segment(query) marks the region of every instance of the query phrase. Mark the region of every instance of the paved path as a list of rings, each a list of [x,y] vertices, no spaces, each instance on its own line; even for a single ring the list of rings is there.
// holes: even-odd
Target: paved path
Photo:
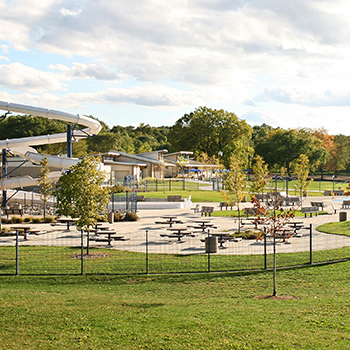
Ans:
[[[193,220],[203,218],[198,214],[188,209],[156,210],[142,210],[138,212],[140,220],[136,222],[119,222],[108,225],[118,233],[130,239],[126,241],[113,241],[113,248],[117,249],[141,252],[146,252],[146,230],[148,234],[149,243],[148,248],[150,253],[197,254],[204,254],[206,245],[200,240],[205,238],[208,233],[199,233],[194,237],[184,237],[181,243],[175,238],[160,237],[160,234],[168,232],[165,225],[154,224],[162,215],[174,215],[186,222],[185,226],[193,224]],[[47,224],[29,224],[48,232],[42,235],[29,235],[27,242],[20,238],[20,245],[49,245],[80,246],[80,232],[73,226],[69,232],[65,226],[51,226]],[[324,234],[314,230],[318,225],[329,222],[339,222],[339,215],[338,210],[336,214],[321,215],[305,218],[296,218],[296,221],[303,221],[306,226],[313,225],[313,250],[322,250],[350,246],[350,238],[345,236]],[[228,242],[218,250],[218,254],[263,254],[263,242],[257,242],[253,240],[243,240],[239,242]],[[286,242],[281,242],[276,245],[278,253],[287,252],[296,252],[309,251],[310,245],[309,229],[301,230],[303,236],[299,238],[295,237],[291,238]],[[237,220],[229,217],[209,217],[213,223],[220,226],[219,231],[235,231],[238,226]],[[304,206],[309,205],[310,201],[323,201],[326,205],[326,210],[332,213],[331,204],[335,204],[336,208],[340,207],[340,203],[326,197],[313,197],[304,199]],[[14,245],[14,237],[0,237],[0,245]],[[91,246],[105,247],[108,243],[90,241]],[[268,241],[268,252],[272,252],[272,244]],[[215,210],[219,209],[218,203],[205,204],[215,206]],[[249,202],[242,206],[252,206]]]

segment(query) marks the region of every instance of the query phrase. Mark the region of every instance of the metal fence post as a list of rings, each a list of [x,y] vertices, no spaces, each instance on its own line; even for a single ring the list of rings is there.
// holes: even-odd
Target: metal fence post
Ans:
[[[266,231],[266,227],[264,227],[264,269],[267,269],[267,244]]]
[[[16,229],[16,275],[20,274],[19,273],[19,231],[20,230]]]
[[[148,245],[149,241],[148,236],[148,230],[146,230],[146,273],[148,276],[149,272],[149,249]]]
[[[208,228],[208,236],[207,234],[208,239],[207,237],[209,247],[208,248],[208,266],[207,270],[209,274],[211,270],[210,261],[210,242],[209,238],[210,234],[210,230]]]
[[[183,191],[185,191],[185,177],[183,180]]]
[[[313,262],[312,257],[312,225],[310,222],[310,264],[314,263]]]
[[[84,241],[83,236],[84,238],[84,232],[82,228],[81,233],[81,275],[85,274],[84,273]]]

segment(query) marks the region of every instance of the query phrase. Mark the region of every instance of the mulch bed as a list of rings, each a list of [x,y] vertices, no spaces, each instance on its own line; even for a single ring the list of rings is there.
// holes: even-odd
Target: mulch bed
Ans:
[[[278,295],[274,296],[270,295],[262,295],[254,297],[254,299],[264,299],[281,300],[287,300],[298,299],[300,298],[290,295]]]
[[[103,258],[108,257],[108,254],[106,253],[91,253],[89,254],[84,254],[83,257],[85,259],[90,259]],[[81,254],[75,254],[68,256],[73,259],[77,259],[81,260]]]

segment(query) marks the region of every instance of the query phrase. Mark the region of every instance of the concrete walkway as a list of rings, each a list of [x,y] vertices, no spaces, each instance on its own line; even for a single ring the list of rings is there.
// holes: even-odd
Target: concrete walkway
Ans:
[[[196,254],[205,254],[205,245],[202,241],[208,233],[199,233],[194,237],[184,237],[180,243],[176,238],[161,237],[161,234],[168,233],[166,225],[154,224],[164,215],[175,215],[186,223],[182,226],[194,224],[193,220],[204,218],[199,214],[188,208],[184,209],[159,210],[140,210],[138,213],[140,220],[136,222],[119,222],[108,225],[120,235],[124,235],[129,240],[123,241],[113,241],[112,249],[116,249],[140,252],[146,252],[146,248],[151,253]],[[305,226],[313,225],[312,242],[313,250],[324,250],[350,246],[350,237],[320,233],[316,231],[316,227],[324,223],[339,221],[339,211],[333,215],[332,203],[338,209],[342,203],[327,197],[312,197],[304,199],[303,206],[309,206],[311,201],[323,201],[326,205],[325,210],[331,214],[302,218],[296,218],[295,221],[303,221]],[[38,235],[30,234],[26,241],[20,236],[20,245],[36,245],[79,246],[81,241],[80,233],[74,226],[68,232],[65,225],[55,226],[42,223],[38,224],[30,224],[30,226],[46,230],[46,234]],[[218,254],[242,254],[247,255],[264,253],[264,246],[262,241],[248,240],[243,240],[239,242],[226,242],[223,247],[218,248]],[[286,242],[278,242],[277,247],[278,253],[291,252],[307,252],[310,248],[310,229],[300,230],[302,237],[292,237]],[[238,227],[237,219],[230,217],[207,217],[213,224],[218,225],[220,231],[235,231]],[[14,237],[0,237],[0,245],[15,245]],[[106,247],[108,243],[90,241],[90,247]],[[205,203],[205,205],[214,206],[215,210],[219,210],[218,203]],[[272,242],[267,243],[267,253],[272,252]],[[251,206],[251,203],[244,203],[243,206]],[[146,247],[146,232],[148,237],[148,244]]]

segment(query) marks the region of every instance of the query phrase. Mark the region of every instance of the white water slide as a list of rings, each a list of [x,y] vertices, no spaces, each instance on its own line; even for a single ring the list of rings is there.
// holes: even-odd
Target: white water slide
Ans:
[[[46,144],[67,142],[67,133],[60,133],[61,134],[35,136],[13,139],[0,140],[0,149],[8,149],[13,155],[18,155],[31,162],[38,164],[43,158],[47,157],[49,166],[59,169],[68,169],[79,161],[78,159],[47,155],[38,153],[35,149],[29,146],[36,146]],[[72,114],[55,110],[18,104],[0,101],[0,110],[4,110],[10,112],[14,112],[26,114],[64,121],[70,123],[86,126],[87,128],[82,130],[74,131],[73,137],[77,137],[82,138],[98,134],[102,128],[98,121],[88,117],[77,114]],[[1,184],[3,189],[7,189],[34,186],[38,185],[38,180],[28,176],[5,179]],[[51,182],[57,181],[61,175],[61,171],[49,173]]]

